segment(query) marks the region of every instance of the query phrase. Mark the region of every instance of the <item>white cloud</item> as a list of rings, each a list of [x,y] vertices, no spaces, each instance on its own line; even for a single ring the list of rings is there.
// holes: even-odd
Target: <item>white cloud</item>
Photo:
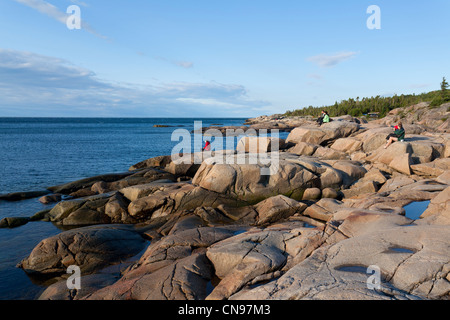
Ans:
[[[51,4],[45,1],[41,0],[14,0],[17,2],[21,3],[30,7],[60,22],[65,24],[67,19],[67,15],[59,10],[58,8]]]
[[[321,67],[332,67],[346,60],[348,60],[354,57],[359,53],[356,52],[339,52],[341,53],[329,54],[322,54],[314,56],[307,58],[307,60],[316,64]]]
[[[3,76],[0,79],[0,86],[22,86],[44,88],[42,87],[76,89],[82,87],[86,88],[105,87],[105,84],[100,83],[95,77],[95,75],[92,71],[78,67],[62,59],[34,54],[34,53],[0,49],[0,69]]]
[[[225,109],[232,109],[241,108],[245,108],[246,106],[242,104],[238,104],[225,102],[215,99],[211,98],[207,99],[197,98],[178,98],[175,100],[182,102],[190,104],[195,104],[200,105],[207,106],[211,107],[212,106]]]
[[[190,68],[194,66],[193,62],[185,61],[176,61],[175,64],[181,67],[186,68]]]
[[[70,2],[74,3],[74,4],[85,7],[89,7],[90,6],[86,3],[78,0],[70,0]]]
[[[320,75],[318,74],[308,74],[307,77],[312,79],[321,80],[324,78]]]
[[[69,15],[59,9],[55,6],[48,2],[43,0],[13,0],[19,3],[23,4],[36,10],[43,14],[44,14],[65,25],[66,25],[67,19]],[[108,39],[106,36],[102,35],[92,28],[85,20],[81,19],[81,28],[103,39]],[[71,2],[76,3],[79,5],[86,6],[84,2],[73,1]]]
[[[173,60],[163,57],[159,56],[155,56],[154,59],[155,59],[167,62],[173,65],[188,69],[188,68],[192,68],[194,65],[194,63],[189,61],[181,61]],[[138,55],[145,56],[145,53],[141,52],[137,52]]]
[[[66,60],[21,51],[0,49],[0,98],[0,114],[8,116],[127,116],[168,117],[221,116],[226,117],[233,116],[246,117],[259,115],[257,110],[269,107],[269,103],[250,99],[245,88],[241,85],[216,83],[218,82],[198,83],[177,82],[169,83],[156,83],[152,85],[145,85],[125,83],[112,83],[99,78],[94,72],[74,65]]]

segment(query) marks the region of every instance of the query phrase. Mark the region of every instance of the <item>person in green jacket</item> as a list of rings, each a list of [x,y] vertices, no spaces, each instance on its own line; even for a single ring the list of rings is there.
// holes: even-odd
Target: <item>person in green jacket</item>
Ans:
[[[328,123],[330,122],[330,118],[327,111],[326,110],[323,118],[323,123]]]
[[[323,123],[328,123],[330,122],[330,118],[327,111],[322,111],[321,115],[318,119],[317,121],[320,127]]]
[[[394,127],[394,133],[388,135],[386,138],[387,141],[385,146],[384,147],[385,149],[390,146],[393,142],[399,141],[403,141],[405,137],[405,131],[401,122],[399,122],[397,126]]]

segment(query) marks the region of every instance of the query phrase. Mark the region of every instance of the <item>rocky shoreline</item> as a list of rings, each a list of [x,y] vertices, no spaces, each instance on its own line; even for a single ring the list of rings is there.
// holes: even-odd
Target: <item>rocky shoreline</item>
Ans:
[[[319,127],[312,118],[258,117],[247,121],[245,128],[288,131],[289,137],[275,141],[281,150],[272,153],[273,139],[257,136],[241,140],[236,150],[230,150],[189,154],[174,162],[169,154],[149,159],[131,166],[128,172],[102,175],[51,187],[44,194],[36,193],[21,196],[41,196],[40,201],[52,207],[29,218],[6,218],[0,221],[0,227],[15,227],[38,220],[56,224],[67,231],[41,241],[18,266],[31,276],[45,281],[47,288],[38,299],[67,300],[211,300],[374,299],[449,299],[450,295],[450,143],[449,103],[432,110],[427,103],[391,111],[387,117],[369,122],[353,117],[341,117]],[[384,150],[385,138],[400,119],[406,130],[406,139]],[[80,267],[82,288],[69,290],[66,285],[67,268],[73,265]],[[422,201],[431,201],[419,220],[405,217],[405,205]],[[368,267],[379,268],[381,281],[375,289],[368,286]],[[270,176],[262,173],[275,161],[278,170]],[[104,270],[119,265],[123,266],[119,273],[109,273]],[[19,193],[10,195],[10,200],[21,200]]]

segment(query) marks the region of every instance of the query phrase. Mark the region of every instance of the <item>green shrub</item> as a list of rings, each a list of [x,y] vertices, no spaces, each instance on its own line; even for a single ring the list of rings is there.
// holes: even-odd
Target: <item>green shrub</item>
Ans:
[[[430,104],[430,108],[435,108],[441,106],[444,102],[443,98],[441,96],[436,96],[431,102]]]

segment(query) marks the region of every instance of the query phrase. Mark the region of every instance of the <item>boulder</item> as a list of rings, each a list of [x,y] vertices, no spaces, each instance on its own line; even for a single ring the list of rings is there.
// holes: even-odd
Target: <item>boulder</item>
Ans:
[[[44,221],[48,222],[49,221],[49,217],[48,215],[51,209],[45,209],[37,212],[32,216],[30,217],[30,221]]]
[[[87,187],[70,193],[69,195],[71,199],[82,198],[96,195],[97,193],[98,195],[98,191],[93,191],[92,189],[92,185],[91,187]]]
[[[350,159],[353,161],[358,161],[365,162],[366,158],[367,158],[368,154],[364,152],[355,152],[350,155]]]
[[[397,175],[387,180],[384,185],[380,188],[379,192],[383,193],[386,192],[392,192],[402,187],[407,186],[414,183],[416,181],[412,178],[404,175]]]
[[[124,223],[125,224],[136,223],[137,221],[129,215],[127,208],[130,202],[120,193],[118,192],[111,196],[108,201],[105,205],[104,211],[105,215],[109,217],[111,223],[116,224]]]
[[[91,300],[203,300],[207,295],[207,287],[213,275],[213,269],[205,254],[205,249],[216,242],[223,240],[233,235],[235,231],[221,228],[197,228],[175,233],[167,236],[162,239],[151,244],[136,264],[125,272],[122,278],[115,283],[89,295],[86,299]]]
[[[146,168],[148,169],[143,169],[131,175],[119,180],[112,182],[107,182],[101,181],[97,182],[92,185],[91,190],[98,194],[102,194],[107,193],[112,191],[116,191],[127,187],[137,185],[146,184],[150,183],[154,181],[165,180],[176,181],[176,176],[172,173],[162,170],[155,168]]]
[[[306,156],[312,156],[316,150],[319,146],[320,145],[316,145],[304,142],[298,142],[292,147],[287,150],[287,152],[294,154]]]
[[[386,144],[386,138],[388,134],[392,133],[392,127],[374,127],[376,128],[371,128],[362,132],[358,134],[353,138],[355,138],[362,142],[362,150],[366,153],[370,153],[378,149]]]
[[[50,210],[45,215],[48,220],[57,224],[65,226],[82,226],[103,224],[116,223],[134,223],[139,222],[129,215],[128,210],[129,200],[119,192],[113,192],[105,194],[97,195],[78,199],[62,201],[57,204]]]
[[[250,231],[227,239],[210,246],[207,251],[207,256],[214,266],[215,273],[221,280],[220,282],[206,299],[209,300],[222,300],[227,298],[238,290],[249,281],[260,275],[272,272],[282,267],[286,261],[286,256],[284,255],[285,241],[293,237],[292,233],[281,231],[270,230],[266,231]]]
[[[191,229],[197,229],[203,227],[207,227],[208,225],[204,220],[197,215],[195,214],[188,214],[177,219],[176,221],[170,229],[170,231],[166,234],[171,235],[185,231]]]
[[[335,169],[331,167],[327,167],[325,171],[320,176],[320,188],[323,189],[328,188],[339,189],[342,187],[344,179],[344,175],[342,171],[338,170]]]
[[[128,257],[134,256],[144,248],[146,241],[142,238],[140,234],[130,227],[108,226],[80,228],[63,232],[55,236],[42,240],[32,251],[29,256],[21,261],[18,266],[28,273],[35,274],[43,274],[54,275],[66,273],[67,268],[71,265],[75,265],[80,267],[82,274],[89,274],[101,269],[108,265],[118,262]]]
[[[72,226],[92,225],[99,224],[105,224],[111,222],[110,218],[105,214],[105,206],[108,202],[113,194],[103,194],[84,198],[59,202],[56,206],[51,209],[48,215],[51,221],[61,225]]]
[[[411,146],[412,151],[411,155],[415,163],[425,163],[430,162],[436,159],[444,156],[445,152],[445,144],[441,143],[438,138],[432,137],[425,137],[422,135],[415,135],[408,138],[408,142]]]
[[[146,300],[156,301],[173,300],[203,300],[207,295],[207,288],[212,276],[212,268],[210,263],[203,252],[199,252],[190,254],[176,260],[171,263],[166,262],[156,266],[151,270],[150,266],[138,268],[132,273],[127,274],[114,284],[97,291],[86,297],[86,300],[137,300],[141,301]]]
[[[282,195],[278,195],[267,199],[255,205],[254,207],[258,214],[257,224],[261,225],[263,224],[275,222],[289,217],[306,209],[307,205]]]
[[[370,180],[374,182],[378,185],[380,186],[384,184],[387,180],[387,178],[385,174],[384,174],[378,169],[374,167],[375,168],[372,168],[364,175],[363,180]]]
[[[194,160],[196,161],[195,163],[193,159],[192,162],[186,162],[184,158],[178,160],[176,160],[167,165],[165,169],[166,170],[176,176],[182,176],[193,177],[197,171],[200,166],[201,161],[199,160]]]
[[[228,219],[231,220],[231,224],[253,224],[257,221],[258,213],[253,206],[248,206],[234,207],[227,205],[220,204],[217,208],[219,211],[219,213]]]
[[[305,189],[318,183],[318,176],[306,168],[298,161],[280,158],[269,158],[263,162],[260,158],[253,154],[246,154],[244,155],[238,155],[226,163],[217,163],[214,158],[207,159],[202,164],[192,182],[195,185],[214,192],[249,202],[250,204],[256,203],[272,196],[282,194],[300,200]],[[272,175],[268,174],[272,165],[277,169]]]
[[[345,198],[350,198],[363,195],[366,194],[375,193],[378,191],[378,187],[376,183],[374,181],[368,180],[360,180],[355,183],[348,189],[342,191],[343,195],[344,194]]]
[[[450,135],[447,135],[445,138],[445,143],[444,141],[445,148],[443,156],[445,158],[449,158],[450,156]]]
[[[332,142],[337,139],[347,137],[352,134],[358,131],[360,128],[359,124],[354,122],[344,121],[334,121],[332,122],[323,124],[321,127],[307,126],[296,128],[290,132],[286,142],[290,142],[295,143],[304,142],[319,145],[325,145]]]
[[[325,198],[323,198],[316,203],[309,206],[303,211],[302,215],[310,217],[318,220],[327,222],[333,218],[333,214],[338,210],[342,209],[343,204],[340,200]]]
[[[134,201],[140,198],[145,197],[161,189],[176,184],[170,180],[158,180],[147,184],[136,185],[124,188],[120,190],[120,193],[124,195],[129,201]]]
[[[83,205],[82,207],[78,209],[73,212],[68,216],[58,223],[65,226],[83,226],[92,225],[107,224],[111,223],[111,219],[105,212],[105,205],[109,202],[106,200],[102,201],[98,201]]]
[[[430,203],[425,211],[421,216],[422,222],[437,224],[444,225],[450,225],[450,186],[444,190],[440,192],[437,196],[430,201]]]
[[[67,284],[67,280],[59,281],[47,287],[41,294],[38,298],[38,300],[51,300],[55,301],[74,300],[81,300],[87,296],[104,287],[113,284],[117,279],[117,275],[111,274],[93,274],[91,275],[86,275],[82,276],[82,280],[81,289],[68,289]]]
[[[319,146],[314,153],[313,156],[323,160],[329,160],[327,159],[334,160],[343,160],[348,158],[347,154],[341,151],[336,150],[331,148]]]
[[[91,177],[86,178],[79,180],[56,186],[48,187],[50,188],[46,188],[54,193],[68,194],[84,188],[91,188],[93,184],[100,181],[109,182],[120,180],[124,178],[133,174],[133,172],[124,172],[126,173],[121,173],[107,174]]]
[[[335,189],[329,188],[324,188],[322,191],[322,198],[338,199],[340,196],[339,191],[338,193]]]
[[[335,141],[331,146],[330,148],[339,151],[351,154],[361,150],[362,148],[363,142],[355,138],[351,137],[346,137],[348,138],[340,138]]]
[[[411,175],[411,171],[410,167],[411,163],[411,155],[407,153],[404,153],[393,158],[393,159],[389,164],[390,167],[396,170],[401,173],[408,175]]]
[[[237,152],[246,153],[259,153],[276,152],[284,148],[285,140],[283,139],[272,137],[243,137],[238,143],[236,149]]]
[[[406,153],[410,154],[412,153],[412,149],[410,144],[406,142],[396,142],[385,149],[381,147],[374,151],[371,155],[367,157],[367,161],[373,162],[376,161],[380,162],[386,165],[389,165],[395,157]]]
[[[48,195],[44,196],[39,199],[39,202],[43,204],[48,204],[57,202],[61,201],[62,197],[62,195],[60,194],[51,194],[53,195]]]
[[[192,210],[203,206],[216,208],[221,205],[225,205],[235,207],[248,204],[238,199],[233,199],[229,197],[210,190],[187,183],[181,183],[159,189],[159,190],[146,196],[133,201],[129,204],[128,209],[129,214],[135,219],[144,221],[166,216],[182,210]]]
[[[49,191],[30,191],[28,192],[17,192],[5,194],[0,195],[0,200],[7,201],[18,201],[28,199],[36,198],[42,196],[43,196],[49,193]]]
[[[326,163],[330,164],[334,169],[339,171],[339,172],[342,177],[342,187],[345,188],[364,177],[367,172],[367,170],[362,166],[360,162],[356,161],[326,161]]]
[[[445,171],[450,170],[450,158],[440,158],[442,159],[437,159],[429,163],[417,164],[415,164],[410,166],[413,173],[422,176],[432,176],[436,177],[442,175]]]
[[[440,175],[436,178],[436,181],[443,184],[450,185],[450,170],[446,170],[445,172]]]
[[[30,220],[30,218],[26,217],[7,217],[0,220],[0,228],[15,228],[23,225],[28,223]]]
[[[58,222],[62,220],[68,216],[68,215],[82,206],[86,201],[87,200],[76,199],[78,200],[68,200],[60,202],[53,207],[49,212],[47,216],[52,222]]]
[[[318,200],[320,199],[322,195],[322,191],[318,188],[309,188],[305,190],[302,200]]]
[[[207,151],[199,152],[188,154],[184,154],[179,157],[174,157],[170,163],[166,165],[165,170],[174,175],[180,177],[188,177],[193,178],[200,166],[203,161],[212,157],[220,158],[223,162],[229,156],[235,155],[236,151],[234,150],[219,150],[217,151]]]
[[[145,160],[133,165],[129,168],[129,171],[133,171],[146,168],[156,168],[160,167],[161,168],[165,168],[171,161],[172,163],[172,159],[170,155],[166,155],[168,156],[159,156],[155,157]]]

